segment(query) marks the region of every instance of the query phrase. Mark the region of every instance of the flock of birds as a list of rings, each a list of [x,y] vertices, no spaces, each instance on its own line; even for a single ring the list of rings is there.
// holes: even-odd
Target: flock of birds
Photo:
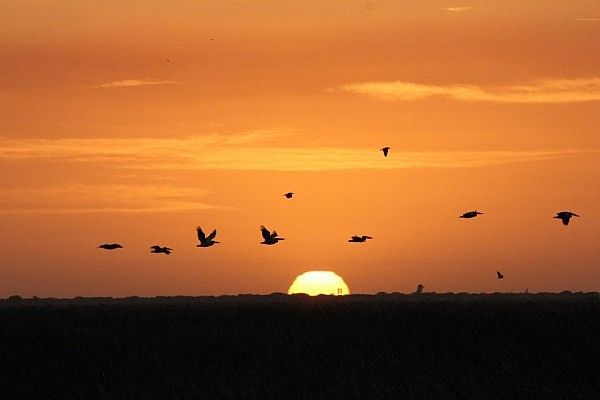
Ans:
[[[216,228],[207,236],[199,225],[196,229],[199,243],[195,247],[210,247],[221,242],[214,240],[217,234]],[[274,245],[285,238],[279,236],[275,230],[271,231],[264,226],[261,225],[260,229],[263,240],[260,244],[269,245]],[[560,211],[552,218],[560,219],[565,226],[568,225],[572,217],[580,217],[579,215],[570,211]],[[150,247],[150,253],[170,255],[173,249],[165,246],[154,245]],[[350,238],[347,242],[356,243],[364,243],[369,239],[373,239],[373,236],[363,235],[360,236],[356,235]],[[112,250],[123,248],[123,246],[117,243],[106,243],[98,246],[99,249]],[[459,218],[470,219],[484,214],[476,210],[463,213]],[[384,147],[379,150],[383,152],[384,157],[387,157],[391,147]],[[293,192],[288,192],[283,195],[286,199],[292,199],[295,193]],[[497,279],[503,279],[504,275],[499,271],[497,271]]]

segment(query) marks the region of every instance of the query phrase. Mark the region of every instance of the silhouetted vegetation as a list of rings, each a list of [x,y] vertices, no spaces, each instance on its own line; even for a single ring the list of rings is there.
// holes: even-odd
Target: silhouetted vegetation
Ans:
[[[161,399],[318,399],[395,399],[406,398],[429,399],[592,399],[600,395],[600,295],[593,293],[531,294],[386,294],[337,297],[275,294],[268,296],[174,297],[141,298],[12,299],[0,300],[0,399],[106,399],[110,398]]]

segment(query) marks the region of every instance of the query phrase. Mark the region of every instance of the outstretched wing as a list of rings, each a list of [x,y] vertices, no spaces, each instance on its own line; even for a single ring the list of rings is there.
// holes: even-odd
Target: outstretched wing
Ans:
[[[161,247],[157,245],[152,246],[150,248],[154,250],[158,250],[162,248]]]
[[[271,238],[276,238],[278,235],[276,231],[273,231],[271,234]]]
[[[198,239],[202,242],[204,242],[206,241],[206,237],[200,226],[197,226],[196,230],[197,230]]]
[[[217,231],[215,228],[210,234],[210,235],[205,238],[209,241],[212,241],[215,237],[217,233]]]
[[[364,239],[373,239],[373,237],[364,235],[361,237]]]
[[[268,229],[265,227],[261,225],[261,232],[264,239],[267,240],[271,238],[271,235]]]
[[[503,274],[498,271],[497,270],[497,275],[498,279],[502,279],[504,277]]]

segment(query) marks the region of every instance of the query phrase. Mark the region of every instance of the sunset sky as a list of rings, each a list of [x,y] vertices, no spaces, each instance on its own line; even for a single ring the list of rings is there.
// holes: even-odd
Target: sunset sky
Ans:
[[[0,232],[0,295],[51,296],[205,295],[285,292],[296,276],[310,270],[332,270],[344,278],[352,293],[411,292],[422,282],[426,291],[457,292],[600,290],[600,2],[593,0],[400,1],[396,0],[258,1],[7,0],[0,2]],[[196,249],[196,225],[207,231],[217,228],[220,245]],[[287,238],[273,247],[261,245],[260,224]],[[552,216],[564,209],[581,214],[567,228]],[[170,256],[148,252],[154,243],[175,248]],[[125,248],[113,252],[96,249],[100,243],[121,243]],[[476,209],[485,214],[471,220],[457,219],[461,213]],[[353,234],[374,236],[368,243],[347,243]],[[387,159],[378,151],[383,145],[392,147]],[[290,201],[282,196],[288,190],[297,193]],[[496,280],[496,269],[504,272],[504,280]]]

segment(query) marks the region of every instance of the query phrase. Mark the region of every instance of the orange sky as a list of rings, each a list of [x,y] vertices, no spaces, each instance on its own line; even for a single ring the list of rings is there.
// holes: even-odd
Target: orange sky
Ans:
[[[122,1],[5,1],[0,3],[0,113],[0,241],[0,296],[189,295],[286,291],[296,275],[309,270],[333,270],[345,279],[352,292],[413,291],[418,283],[439,292],[599,290],[600,284],[600,184],[600,3],[596,1],[376,1],[144,1]],[[205,249],[196,248],[195,225],[218,229],[221,244]],[[288,240],[272,247],[260,246],[260,224],[276,230]],[[551,216],[564,209],[582,215],[566,228]],[[149,254],[149,245],[168,245],[176,250],[169,256]],[[121,242],[125,249],[109,253],[95,248],[101,242]],[[375,239],[363,245],[345,242],[352,234],[371,234]],[[486,213],[473,221],[456,218],[474,208]],[[383,158],[378,148],[392,146],[389,158]],[[281,195],[289,190],[298,194],[288,202]],[[497,268],[505,273],[504,281],[494,279]]]

